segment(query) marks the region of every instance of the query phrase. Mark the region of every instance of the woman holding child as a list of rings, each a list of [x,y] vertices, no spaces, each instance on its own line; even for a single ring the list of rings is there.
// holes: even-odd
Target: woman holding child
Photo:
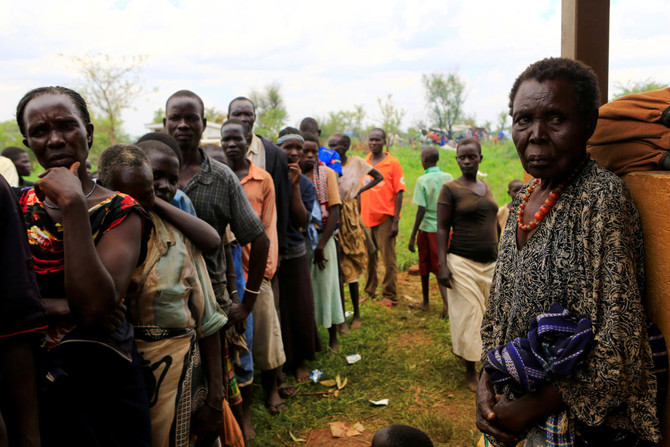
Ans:
[[[17,105],[17,122],[25,143],[34,153],[38,161],[46,170],[32,188],[22,190],[20,200],[40,291],[49,319],[38,358],[42,445],[61,445],[66,440],[69,445],[109,445],[150,446],[150,427],[148,405],[133,339],[133,329],[125,319],[123,301],[132,273],[142,258],[150,223],[146,214],[135,200],[97,185],[87,176],[85,164],[93,139],[93,127],[84,99],[77,93],[64,87],[45,87],[29,91]]]

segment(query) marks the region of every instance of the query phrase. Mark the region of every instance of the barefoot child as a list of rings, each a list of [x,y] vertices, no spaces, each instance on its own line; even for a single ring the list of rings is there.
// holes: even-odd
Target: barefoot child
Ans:
[[[316,189],[317,201],[315,208],[319,208],[321,216],[320,221],[313,224],[317,230],[318,236],[315,247],[309,244],[308,251],[312,262],[310,266],[315,306],[316,324],[328,329],[329,335],[329,347],[334,350],[338,350],[339,344],[337,338],[337,326],[345,321],[341,301],[337,260],[337,251],[333,235],[339,219],[341,204],[337,179],[337,174],[319,160],[318,155],[320,144],[315,134],[303,134],[304,141],[300,164],[304,173],[313,183]]]
[[[168,203],[174,196],[179,169],[179,160],[169,147],[157,141],[140,143],[151,155],[151,161],[139,147],[130,145],[114,145],[101,154],[99,169],[99,180],[102,185],[132,195],[150,214],[153,224],[144,262],[134,272],[127,293],[127,303],[129,318],[134,325],[137,348],[144,361],[145,380],[150,402],[153,446],[188,445],[197,436],[198,440],[217,439],[221,428],[224,395],[221,366],[219,334],[227,319],[217,304],[202,255],[195,245],[207,250],[215,248],[222,242],[215,230],[203,221],[183,212]]]
[[[420,270],[423,301],[421,308],[425,310],[429,310],[429,276],[431,272],[437,277],[439,270],[436,239],[437,229],[437,200],[442,187],[445,183],[453,180],[452,175],[441,171],[437,164],[439,160],[439,152],[437,148],[430,146],[423,146],[421,154],[421,161],[425,173],[417,179],[412,202],[418,206],[414,226],[410,238],[408,247],[411,252],[415,252],[415,243],[418,235],[419,266]],[[445,287],[438,284],[443,303],[442,318],[446,317],[448,313],[447,304],[447,292]]]

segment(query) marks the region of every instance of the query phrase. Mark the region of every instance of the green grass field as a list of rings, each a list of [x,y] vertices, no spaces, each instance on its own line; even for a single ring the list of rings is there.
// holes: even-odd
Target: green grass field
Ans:
[[[263,406],[263,393],[259,384],[255,383],[252,413],[258,436],[249,446],[303,445],[310,446],[368,446],[375,431],[387,425],[402,423],[417,427],[428,433],[436,446],[475,446],[479,436],[474,423],[474,394],[469,391],[462,379],[464,367],[450,352],[451,346],[448,320],[440,320],[441,301],[435,282],[431,277],[431,310],[427,312],[411,309],[408,303],[420,301],[420,278],[401,271],[398,281],[398,294],[403,304],[393,309],[388,309],[370,301],[362,303],[363,327],[342,337],[340,352],[320,352],[309,369],[324,369],[323,379],[347,378],[347,385],[335,396],[314,394],[327,391],[328,387],[311,383],[301,385],[300,392],[305,393],[288,401],[289,410],[272,417]],[[416,208],[412,203],[412,195],[416,179],[423,174],[418,150],[397,147],[390,150],[403,165],[407,187],[396,250],[399,265],[402,271],[417,263],[417,256],[406,248],[413,224]],[[509,201],[506,191],[510,180],[523,177],[523,171],[512,143],[483,144],[484,159],[479,170],[489,175],[484,179],[490,184],[499,206]],[[367,430],[359,437],[334,439],[330,436],[329,422],[341,421],[351,425],[359,421]],[[454,152],[443,150],[438,166],[455,177],[460,176]],[[344,356],[357,353],[362,356],[362,361],[350,366]],[[374,407],[368,401],[389,398],[391,403],[385,407]],[[322,344],[327,345],[327,332],[320,328]],[[347,309],[352,308],[347,297]],[[294,441],[293,436],[306,442]]]
[[[420,151],[407,148],[393,147],[390,152],[402,162],[407,190],[404,195],[403,205],[397,241],[396,254],[400,270],[405,270],[418,262],[417,254],[412,253],[406,249],[413,226],[416,213],[416,207],[412,202],[412,196],[417,178],[423,174],[420,158]],[[484,158],[480,166],[480,171],[488,176],[482,179],[489,183],[499,207],[511,200],[507,194],[507,184],[515,178],[523,180],[523,171],[515,149],[511,141],[507,140],[500,144],[484,142],[481,147]],[[455,179],[461,175],[455,157],[455,151],[447,150],[440,150],[440,159],[438,166],[444,171],[450,173]],[[359,152],[354,153],[358,155],[364,155]]]

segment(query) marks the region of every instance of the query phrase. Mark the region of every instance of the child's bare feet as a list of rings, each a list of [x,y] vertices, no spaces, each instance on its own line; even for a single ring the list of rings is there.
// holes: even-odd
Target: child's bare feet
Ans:
[[[359,317],[354,316],[350,326],[350,329],[354,330],[360,328],[362,324],[361,322],[361,318]]]

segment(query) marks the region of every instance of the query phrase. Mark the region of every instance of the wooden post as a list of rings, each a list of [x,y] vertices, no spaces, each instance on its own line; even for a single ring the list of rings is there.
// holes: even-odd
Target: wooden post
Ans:
[[[609,38],[609,18],[610,4],[609,0],[562,0],[562,23],[561,56],[581,61],[590,66],[598,76],[601,96],[601,105],[608,102]]]

